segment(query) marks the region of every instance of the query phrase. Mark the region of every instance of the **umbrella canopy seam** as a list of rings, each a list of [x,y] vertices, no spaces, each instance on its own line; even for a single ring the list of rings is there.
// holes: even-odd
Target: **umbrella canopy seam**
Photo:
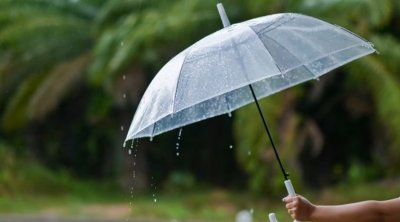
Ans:
[[[274,42],[278,45],[284,49],[296,59],[298,60],[301,65],[301,60],[295,55],[291,53],[290,52],[288,49],[277,41],[273,39],[266,35],[265,37]],[[318,77],[316,73],[315,73],[311,70],[309,69],[308,65],[303,65],[305,68],[317,78]],[[281,70],[281,74],[283,74],[287,73],[289,71],[289,72],[294,69],[296,69],[294,68],[290,70],[284,71],[284,73]],[[269,48],[263,41],[264,46],[268,49]],[[329,53],[327,56],[323,56],[325,57],[329,56]],[[317,59],[313,61],[319,60]],[[299,65],[298,67],[295,68],[297,68],[300,67]],[[252,30],[254,31],[253,28]],[[311,61],[310,63],[312,63]]]
[[[189,47],[191,48],[188,48],[186,53],[185,53],[183,61],[178,74],[178,77],[175,89],[173,102],[172,105],[173,106],[172,109],[172,113],[175,113],[175,102],[178,89],[179,84],[181,77],[182,70],[184,66],[185,62],[186,63],[189,53],[190,55],[191,49],[194,47]]]
[[[296,17],[296,15],[301,15],[299,14],[293,13],[289,13],[287,14],[283,14],[274,21],[269,25],[259,30],[260,33],[266,33],[271,31],[295,19]],[[248,26],[251,28],[255,25],[249,24]]]

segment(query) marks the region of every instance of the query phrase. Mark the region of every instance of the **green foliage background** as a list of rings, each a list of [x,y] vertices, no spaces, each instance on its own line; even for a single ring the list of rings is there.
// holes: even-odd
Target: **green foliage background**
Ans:
[[[34,172],[58,172],[66,180],[72,177],[118,181],[123,184],[130,180],[131,161],[121,146],[133,113],[146,87],[157,72],[170,58],[203,37],[222,27],[215,7],[216,1],[190,0],[0,0],[0,138],[2,162],[0,184],[0,193],[11,193],[15,188],[9,184],[30,182],[35,183],[35,179],[19,179],[17,159],[27,160],[41,169]],[[270,124],[279,149],[296,185],[308,187],[323,187],[331,184],[348,182],[356,183],[385,178],[394,178],[400,174],[400,93],[399,89],[400,51],[400,3],[396,0],[251,0],[225,0],[224,4],[232,22],[238,22],[259,16],[283,12],[304,13],[342,26],[373,42],[379,52],[338,69],[317,82],[310,82],[262,100],[261,104]],[[174,154],[176,131],[161,136],[153,144],[143,140],[140,162],[141,178],[145,188],[152,174],[166,183],[165,187],[206,185],[245,189],[273,194],[282,191],[281,177],[254,106],[250,105],[235,112],[232,118],[220,117],[186,129],[182,148],[186,150],[179,162]],[[31,167],[26,173],[46,178],[49,184],[57,184],[50,174],[31,173]],[[209,161],[212,154],[217,161]]]

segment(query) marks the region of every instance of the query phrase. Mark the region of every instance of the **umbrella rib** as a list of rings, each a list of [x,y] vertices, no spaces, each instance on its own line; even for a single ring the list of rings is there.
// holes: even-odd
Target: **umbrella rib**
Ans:
[[[289,53],[291,52],[284,46],[275,40],[266,35],[265,34],[265,38],[266,38],[274,42],[279,46],[283,48],[285,50],[296,59],[299,61],[299,64],[303,64],[302,66],[304,66],[310,73],[314,75],[315,78],[319,78],[318,77],[312,70],[310,70],[308,66],[302,63],[300,59],[295,55],[293,53]],[[268,49],[268,46],[262,41],[265,47]]]
[[[228,95],[228,93],[226,93],[224,94],[225,104],[226,102],[228,112],[231,112],[231,108],[227,97]],[[227,77],[226,80],[227,83],[228,81],[228,79],[229,73],[226,73],[225,71],[225,76]],[[221,53],[217,54],[219,55],[220,61],[224,61],[221,57]]]
[[[189,48],[186,53],[183,60],[182,64],[179,71],[177,82],[175,89],[173,102],[172,113],[172,114],[175,113],[175,102],[177,95],[178,88],[181,77],[182,70],[184,65],[185,64],[189,54],[190,54],[191,50],[191,48]]]
[[[295,19],[295,15],[297,14],[292,14],[292,13],[288,15],[284,15],[279,18],[274,22],[273,22],[269,25],[259,30],[259,33],[266,33],[271,31]],[[252,26],[248,26],[253,30],[254,31]],[[269,29],[271,26],[275,26],[273,28]],[[274,24],[279,23],[276,25]],[[257,32],[256,34],[258,35]]]
[[[156,127],[156,125],[158,122],[157,120],[155,123],[154,121],[153,127],[152,134],[151,132],[151,137],[153,137]]]
[[[283,74],[282,69],[281,69],[276,61],[268,50],[268,48],[263,41],[261,41],[260,37],[257,33],[253,28],[249,26],[250,30],[254,32],[254,33],[257,37],[267,50],[276,67],[279,71],[281,75]]]

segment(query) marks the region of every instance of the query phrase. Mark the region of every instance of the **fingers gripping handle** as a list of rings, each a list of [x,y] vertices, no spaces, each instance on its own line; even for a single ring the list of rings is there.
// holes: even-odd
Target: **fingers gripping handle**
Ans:
[[[296,194],[293,186],[291,182],[291,180],[287,179],[289,180],[286,180],[284,181],[285,185],[286,188],[289,196],[292,197],[296,196]],[[299,222],[296,220],[294,220],[294,222]]]

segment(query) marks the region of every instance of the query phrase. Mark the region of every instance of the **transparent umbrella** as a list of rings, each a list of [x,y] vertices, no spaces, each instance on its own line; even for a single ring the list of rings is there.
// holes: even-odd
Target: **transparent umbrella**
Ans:
[[[360,37],[338,26],[333,25],[315,18],[299,14],[286,13],[270,15],[231,25],[220,2],[218,8],[223,22],[224,28],[202,39],[176,56],[162,68],[149,85],[138,107],[128,132],[126,140],[144,137],[153,137],[164,132],[212,117],[228,113],[249,103],[256,102],[259,109],[257,100],[311,79],[316,79],[330,71],[349,62],[369,54],[375,52],[373,45]],[[265,127],[280,164],[285,180],[289,179],[280,161],[261,110],[259,110]]]
[[[318,78],[322,75],[342,65],[376,51],[370,43],[342,28],[305,15],[284,13],[262,17],[229,26],[225,23],[227,27],[212,34],[202,39],[176,56],[162,68],[152,81],[143,96],[135,114],[127,135],[126,140],[144,137],[153,137],[164,132],[219,115],[229,113],[238,108],[255,101],[249,86],[254,89],[255,96],[259,99],[308,80]]]

